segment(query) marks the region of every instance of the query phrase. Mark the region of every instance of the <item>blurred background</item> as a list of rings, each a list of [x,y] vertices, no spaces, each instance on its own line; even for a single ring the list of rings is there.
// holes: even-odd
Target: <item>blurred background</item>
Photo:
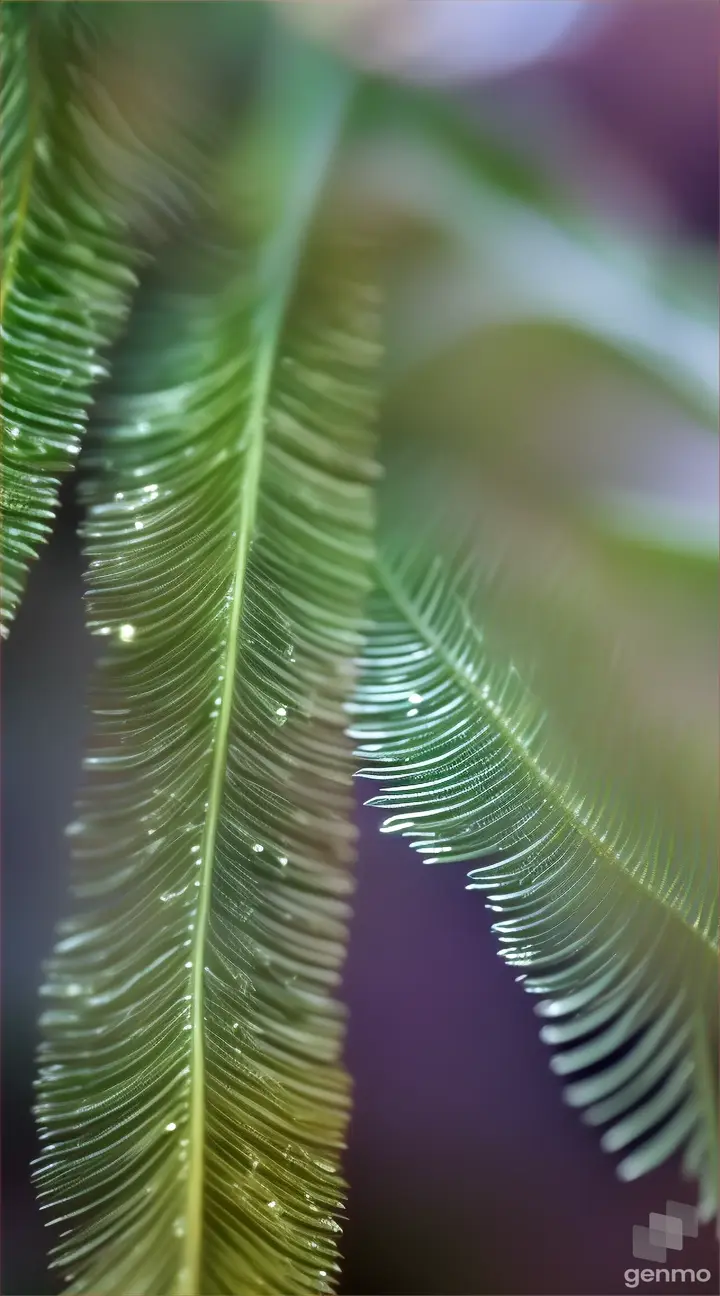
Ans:
[[[358,808],[361,836],[357,899],[346,978],[350,1020],[346,1058],[355,1082],[355,1107],[346,1162],[350,1191],[342,1291],[351,1296],[613,1294],[626,1290],[622,1272],[632,1264],[632,1228],[669,1199],[692,1200],[673,1165],[631,1185],[620,1185],[597,1139],[561,1101],[560,1084],[551,1074],[531,1002],[499,959],[482,901],[464,890],[464,866],[425,868],[400,844],[378,837],[374,812]],[[574,0],[425,0],[348,3],[286,6],[287,16],[359,63],[392,78],[430,84],[459,103],[469,122],[519,146],[541,170],[597,215],[645,236],[711,249],[718,227],[717,70],[719,10],[714,0],[578,3]],[[2,1096],[2,1291],[8,1296],[41,1296],[56,1290],[46,1268],[46,1239],[31,1187],[29,1164],[37,1149],[30,1111],[40,968],[66,900],[69,855],[62,827],[70,821],[87,723],[84,699],[94,648],[83,628],[82,562],[75,534],[79,512],[72,487],[66,491],[54,539],[31,575],[28,594],[3,659]],[[717,494],[706,460],[693,464],[691,438],[687,457],[665,469],[706,501]],[[711,1290],[717,1290],[716,1248],[710,1228],[686,1244],[682,1263],[712,1270]],[[232,99],[244,74],[242,58],[226,50],[219,71]],[[612,398],[603,390],[591,415],[598,430],[613,423]],[[682,1286],[659,1283],[652,1290],[680,1293]]]

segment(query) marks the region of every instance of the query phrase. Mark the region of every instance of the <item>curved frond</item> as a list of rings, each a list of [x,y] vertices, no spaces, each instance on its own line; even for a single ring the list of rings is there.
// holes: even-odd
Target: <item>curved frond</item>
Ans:
[[[51,6],[52,15],[44,15],[45,6],[4,3],[0,15],[0,107],[2,130],[2,281],[0,285],[0,325],[2,376],[2,459],[0,489],[3,529],[0,629],[6,635],[22,596],[29,564],[48,535],[57,504],[60,479],[75,465],[95,383],[104,371],[102,353],[121,328],[135,278],[132,224],[150,202],[151,178],[164,177],[163,203],[177,187],[170,146],[166,165],[140,140],[99,78],[100,50],[93,24],[76,4]]]
[[[399,274],[395,290],[398,345],[390,361],[394,381],[413,374],[427,362],[476,337],[479,352],[490,333],[523,326],[580,339],[622,371],[634,372],[715,432],[718,420],[716,301],[707,287],[715,281],[709,263],[695,276],[672,252],[609,230],[591,219],[503,144],[479,136],[480,123],[468,124],[456,110],[432,96],[374,81],[365,88],[363,154],[357,185],[357,199],[396,221],[399,215],[439,233],[445,244],[413,264],[409,276]]]
[[[528,991],[546,996],[538,1007],[545,1041],[558,1047],[552,1069],[570,1081],[565,1095],[591,1125],[604,1125],[603,1147],[624,1153],[618,1173],[634,1179],[683,1147],[687,1172],[699,1179],[700,1208],[706,1217],[715,1209],[717,1056],[715,868],[712,851],[699,834],[685,837],[629,814],[613,785],[585,788],[576,764],[555,749],[550,721],[513,666],[494,661],[471,610],[475,567],[459,565],[452,575],[440,564],[407,554],[385,569],[357,705],[361,756],[369,763],[362,774],[382,782],[382,792],[370,803],[392,810],[383,831],[403,834],[429,862],[491,858],[471,873],[471,886],[486,893],[504,955]]]
[[[348,1085],[339,1061],[344,1015],[334,997],[344,953],[354,847],[351,750],[343,729],[371,564],[373,375],[378,359],[378,304],[365,247],[303,253],[306,232],[296,202],[286,203],[282,222],[259,257],[260,276],[224,266],[227,289],[202,301],[172,302],[174,344],[167,344],[167,325],[151,319],[148,333],[157,352],[156,385],[126,399],[123,420],[103,436],[87,531],[91,568],[91,625],[108,642],[95,687],[96,736],[74,838],[80,915],[65,923],[49,973],[38,1112],[46,1148],[39,1167],[40,1187],[66,1232],[56,1255],[75,1292],[188,1296],[331,1291],[334,1282],[343,1187],[338,1166],[348,1111]],[[338,98],[321,98],[320,137],[297,152],[308,219],[337,131]],[[310,200],[309,158],[318,161]]]

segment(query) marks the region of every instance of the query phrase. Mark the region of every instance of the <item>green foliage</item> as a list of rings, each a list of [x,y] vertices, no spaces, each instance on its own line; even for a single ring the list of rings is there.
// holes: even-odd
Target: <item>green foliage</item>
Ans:
[[[548,338],[563,383],[584,349],[607,375],[627,375],[707,424],[716,410],[715,330],[690,295],[670,291],[655,259],[598,232],[496,144],[479,142],[429,99],[369,82],[359,88],[345,69],[274,29],[262,6],[10,5],[1,6],[3,632],[7,630],[56,507],[59,480],[75,462],[94,393],[150,250],[191,194],[194,225],[161,259],[166,287],[147,286],[84,455],[89,626],[102,651],[92,685],[94,732],[73,840],[75,914],[63,922],[47,974],[37,1110],[43,1147],[37,1170],[41,1199],[62,1229],[54,1260],[75,1292],[188,1296],[332,1291],[335,1281],[349,1084],[340,1064],[344,1013],[335,996],[344,954],[354,848],[349,710],[392,830],[433,861],[487,860],[470,878],[487,895],[505,958],[534,993],[566,1092],[633,1179],[681,1148],[706,1216],[714,1210],[716,1098],[714,796],[717,774],[707,647],[717,615],[707,528],[679,515],[673,542],[661,500],[618,512],[613,480],[595,498],[586,487],[589,426],[552,451],[537,428]],[[216,67],[239,29],[259,84],[216,172],[201,158],[176,44]],[[630,461],[657,448],[641,434],[617,439]],[[374,553],[376,495],[385,520],[379,565]],[[375,425],[386,479],[376,493]],[[388,365],[381,371],[380,313],[388,336]]]
[[[277,1292],[330,1290],[337,1267],[335,1240],[343,1192],[338,1161],[348,1109],[347,1084],[339,1063],[343,1013],[333,997],[344,949],[354,832],[351,826],[351,751],[342,731],[371,559],[373,372],[377,366],[377,296],[362,246],[304,252],[308,232],[296,203],[286,203],[283,224],[244,268],[231,253],[220,264],[226,288],[185,306],[183,323],[150,320],[159,378],[150,370],[98,447],[86,533],[91,565],[91,626],[109,645],[95,685],[96,730],[88,782],[74,834],[80,914],[66,923],[49,971],[38,1114],[49,1149],[40,1164],[41,1189],[72,1228],[57,1255],[77,1292]],[[313,107],[325,151],[313,198],[322,184],[342,100],[324,87]]]
[[[89,59],[88,36],[77,23],[62,27],[50,53],[44,49],[42,23],[29,6],[4,4],[1,12],[2,111],[3,259],[0,310],[2,329],[2,482],[3,535],[1,620],[4,633],[15,612],[25,583],[27,567],[47,535],[56,508],[59,480],[75,463],[95,380],[104,371],[98,353],[120,326],[134,278],[129,266],[122,218],[108,209],[105,174],[85,135],[90,106],[69,92],[73,73],[80,75]],[[99,146],[110,150],[111,140],[104,136]]]
[[[422,363],[476,337],[475,356],[482,354],[488,332],[523,328],[556,335],[565,345],[580,342],[614,368],[637,375],[712,429],[717,429],[718,407],[715,273],[709,257],[691,271],[676,254],[589,221],[529,166],[508,155],[507,148],[481,136],[431,97],[372,83],[365,90],[359,115],[361,163],[356,177],[356,201],[391,223],[402,217],[408,228],[432,233],[433,242],[396,274],[395,322],[390,360],[394,380],[415,372]]]
[[[74,468],[97,380],[106,372],[104,352],[123,327],[141,256],[137,238],[157,232],[160,212],[180,208],[188,181],[175,155],[179,146],[165,126],[162,157],[153,148],[158,132],[157,104],[143,103],[141,123],[110,84],[109,68],[123,65],[123,50],[98,27],[93,6],[12,3],[2,4],[0,27],[2,234],[3,251],[0,314],[2,346],[2,457],[0,499],[3,527],[0,627],[6,635],[21,598],[29,566],[49,533],[62,477]],[[180,150],[186,164],[195,144],[183,137]]]
[[[404,835],[428,862],[491,859],[471,874],[472,886],[486,893],[504,955],[528,991],[547,996],[539,1005],[545,1041],[563,1048],[552,1058],[555,1072],[572,1078],[565,1097],[594,1125],[607,1125],[602,1145],[610,1151],[629,1149],[618,1167],[622,1178],[635,1179],[683,1146],[686,1171],[700,1180],[700,1208],[707,1219],[716,1209],[717,908],[713,842],[696,835],[683,838],[660,813],[646,820],[628,814],[622,791],[609,782],[585,788],[571,751],[557,746],[550,721],[511,663],[494,660],[473,612],[475,565],[458,561],[450,574],[438,560],[406,552],[383,570],[373,632],[367,649],[365,677],[358,696],[360,756],[370,763],[361,774],[382,781],[381,793],[370,804],[393,809],[382,830]]]

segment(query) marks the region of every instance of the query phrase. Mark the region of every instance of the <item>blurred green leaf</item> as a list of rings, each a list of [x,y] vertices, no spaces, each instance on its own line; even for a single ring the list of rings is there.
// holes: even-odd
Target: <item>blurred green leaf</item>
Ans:
[[[154,77],[140,73],[141,60],[108,36],[96,5],[11,3],[3,5],[0,33],[2,141],[2,220],[3,254],[0,318],[2,329],[2,486],[3,535],[1,624],[6,634],[24,591],[28,567],[47,538],[57,506],[60,481],[75,465],[97,380],[106,372],[105,353],[122,329],[143,254],[139,247],[153,243],[165,228],[167,215],[183,211],[195,183],[199,154],[193,134],[179,131],[178,86],[171,94],[154,64]]]
[[[350,192],[391,242],[390,374],[383,418],[382,585],[359,703],[363,753],[385,788],[376,803],[397,811],[386,825],[438,859],[471,859],[498,852],[502,861],[473,875],[506,917],[497,925],[511,961],[528,972],[528,987],[554,996],[544,1010],[563,1019],[544,1033],[554,1043],[574,1046],[556,1060],[563,1073],[600,1065],[596,1081],[577,1080],[568,1093],[594,1123],[611,1122],[605,1146],[633,1148],[620,1167],[626,1178],[644,1172],[682,1145],[706,1215],[714,1209],[716,1016],[714,1010],[718,752],[716,509],[707,482],[716,479],[717,325],[704,296],[675,277],[670,257],[603,233],[489,154],[430,109],[393,111],[395,96],[383,89],[384,113],[359,125]]]
[[[490,860],[471,872],[472,886],[486,893],[503,954],[529,992],[546,996],[536,1009],[545,1020],[543,1039],[558,1048],[552,1069],[570,1080],[565,1097],[591,1124],[604,1126],[603,1147],[624,1154],[618,1168],[623,1179],[635,1179],[683,1148],[686,1173],[699,1180],[699,1210],[705,1219],[714,1213],[717,1197],[717,914],[714,851],[700,823],[686,823],[684,834],[663,803],[647,808],[629,796],[621,770],[593,776],[586,749],[599,732],[587,730],[585,749],[559,741],[556,719],[504,650],[497,654],[488,632],[487,583],[472,544],[446,562],[421,528],[385,549],[362,681],[354,710],[364,774],[382,785],[370,804],[392,811],[382,830],[406,837],[427,862]],[[623,711],[629,700],[596,674],[591,683],[601,694],[604,708]]]
[[[716,277],[708,261],[705,293],[697,291],[698,275],[680,275],[677,260],[668,251],[612,234],[584,216],[497,144],[473,137],[447,109],[438,109],[431,99],[368,84],[357,122],[357,156],[348,183],[355,203],[365,207],[369,218],[401,231],[403,226],[425,231],[425,241],[395,269],[390,364],[401,375],[476,332],[480,348],[484,331],[516,325],[549,328],[582,336],[610,362],[633,370],[715,430],[718,405]]]
[[[81,74],[87,51],[87,32],[64,20],[50,49],[42,41],[41,23],[30,5],[3,5],[0,33],[0,109],[2,116],[3,257],[0,314],[2,329],[2,495],[3,529],[1,622],[6,634],[21,598],[30,562],[47,536],[57,503],[59,479],[74,466],[95,381],[103,369],[98,352],[120,326],[133,282],[123,223],[107,204],[107,177],[87,138],[90,105],[82,95],[74,102],[68,92],[68,76]]]

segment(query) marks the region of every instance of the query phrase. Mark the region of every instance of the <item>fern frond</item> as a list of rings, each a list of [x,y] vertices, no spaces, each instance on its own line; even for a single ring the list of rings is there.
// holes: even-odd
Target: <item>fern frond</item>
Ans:
[[[595,223],[528,161],[489,136],[483,139],[480,121],[469,122],[451,105],[429,94],[373,81],[364,90],[364,158],[357,182],[357,200],[397,220],[399,213],[440,233],[443,240],[430,255],[409,259],[411,274],[399,273],[395,289],[398,345],[390,363],[395,382],[475,336],[483,342],[488,333],[519,327],[579,340],[621,371],[633,372],[715,432],[718,420],[716,302],[707,290],[693,290],[674,255]],[[714,282],[709,264],[698,275],[700,285]]]
[[[351,750],[343,729],[372,557],[373,375],[378,359],[378,303],[365,249],[304,251],[306,229],[332,149],[344,93],[321,98],[313,136],[294,158],[306,208],[291,200],[258,258],[259,274],[225,265],[226,291],[173,307],[176,342],[159,344],[165,325],[150,321],[159,385],[127,398],[123,421],[102,437],[99,475],[90,488],[91,625],[109,645],[95,685],[96,740],[74,839],[81,914],[65,924],[49,972],[38,1111],[45,1147],[39,1170],[41,1190],[68,1232],[55,1257],[77,1292],[192,1296],[330,1291],[333,1287],[343,1189],[338,1163],[348,1111],[348,1086],[339,1061],[344,1015],[333,997],[343,959],[354,847]]]
[[[495,661],[473,614],[474,567],[461,565],[450,575],[442,563],[407,554],[383,569],[382,586],[357,704],[360,756],[370,764],[361,772],[384,785],[371,804],[393,809],[382,830],[406,836],[428,862],[493,858],[470,874],[472,886],[486,893],[504,955],[528,991],[548,996],[536,1009],[545,1020],[542,1038],[558,1047],[552,1069],[571,1080],[565,1096],[594,1125],[605,1125],[603,1147],[626,1152],[618,1171],[627,1180],[643,1174],[683,1147],[687,1172],[699,1179],[700,1208],[706,1217],[715,1210],[717,1056],[715,868],[707,841],[672,835],[660,825],[628,816],[615,787],[600,785],[589,792],[570,757],[557,758],[550,721],[513,666]]]
[[[137,136],[100,80],[101,43],[82,5],[57,5],[46,15],[44,6],[4,3],[0,9],[1,164],[3,261],[0,293],[2,473],[0,488],[3,528],[0,628],[6,635],[22,596],[28,568],[48,534],[57,505],[60,479],[75,465],[95,383],[104,372],[102,353],[121,328],[135,277],[134,227],[140,211],[151,207],[153,188],[164,188],[158,200],[167,205],[179,192],[173,145],[167,145],[167,162],[160,163],[147,142]]]

